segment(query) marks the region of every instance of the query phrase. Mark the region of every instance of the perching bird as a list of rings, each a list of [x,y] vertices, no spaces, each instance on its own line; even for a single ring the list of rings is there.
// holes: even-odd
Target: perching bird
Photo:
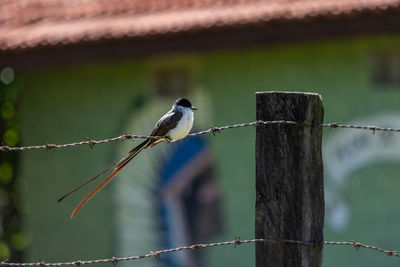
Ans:
[[[117,176],[122,169],[137,155],[145,148],[152,147],[163,141],[169,141],[174,142],[187,136],[192,127],[194,118],[192,110],[197,110],[197,108],[193,107],[190,101],[184,98],[179,98],[174,103],[170,111],[167,112],[156,124],[150,136],[162,137],[158,139],[152,138],[147,139],[127,153],[121,160],[114,164],[104,171],[73,190],[59,199],[58,203],[71,194],[108,171],[110,168],[114,167],[112,173],[108,176],[79,203],[73,211],[70,217],[72,219],[87,202],[113,179]]]

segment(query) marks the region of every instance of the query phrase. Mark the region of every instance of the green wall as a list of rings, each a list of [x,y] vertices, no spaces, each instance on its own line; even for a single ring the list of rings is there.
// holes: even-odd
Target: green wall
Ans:
[[[193,70],[194,88],[205,93],[210,101],[207,106],[212,111],[207,113],[200,105],[196,117],[207,117],[210,122],[203,122],[202,127],[217,126],[253,121],[255,117],[255,92],[271,90],[316,92],[321,94],[325,104],[325,122],[347,122],[353,119],[384,111],[395,111],[400,109],[400,87],[380,91],[372,84],[370,76],[370,58],[373,53],[397,49],[400,45],[400,36],[376,36],[286,44],[266,45],[237,50],[221,50],[210,52],[170,55],[111,62],[98,62],[91,64],[75,65],[15,74],[23,88],[23,127],[22,138],[24,145],[51,143],[66,143],[90,138],[101,139],[121,134],[125,114],[135,109],[137,105],[155,96],[153,73],[158,66],[187,66]],[[20,179],[26,183],[26,208],[25,223],[33,238],[27,260],[60,261],[74,259],[103,258],[120,255],[113,248],[116,241],[113,234],[112,191],[108,188],[89,203],[74,220],[69,220],[69,213],[85,192],[75,194],[60,204],[55,203],[57,198],[106,167],[115,159],[116,143],[97,146],[92,150],[85,146],[59,150],[23,152]],[[216,136],[208,136],[216,161],[218,181],[222,191],[224,231],[215,241],[231,240],[238,236],[244,239],[253,238],[254,234],[255,166],[254,157],[255,131],[252,127],[234,130],[228,130]],[[397,260],[372,252],[355,251],[351,248],[337,248],[325,247],[324,252],[324,266],[394,266]],[[338,235],[326,228],[326,240],[357,240],[399,250],[400,246],[395,237],[400,231],[391,225],[390,234],[375,235],[357,230],[363,229],[362,224],[353,229],[353,223],[368,218],[368,214],[377,212],[364,206],[351,225],[353,230]],[[226,247],[206,250],[207,266],[254,266],[254,245],[242,245],[238,248]],[[373,195],[374,191],[368,191],[377,182],[373,178],[376,171],[396,175],[400,170],[398,162],[387,168],[380,166],[372,166],[357,173],[354,179],[361,176],[371,177],[358,186],[348,187],[349,202],[357,202],[357,196],[366,190],[379,204],[393,198],[400,193],[396,179],[384,180],[396,186],[391,196]],[[400,214],[396,203],[392,203],[379,212],[381,217],[390,216],[394,222],[400,222]],[[334,130],[325,130],[324,139],[328,140]],[[377,218],[374,232],[382,224]],[[133,145],[126,141],[127,149]]]

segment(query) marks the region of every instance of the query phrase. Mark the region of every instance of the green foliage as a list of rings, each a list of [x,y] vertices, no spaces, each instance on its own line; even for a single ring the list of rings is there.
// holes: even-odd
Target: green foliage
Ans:
[[[16,153],[0,153],[0,233],[0,260],[7,259],[11,261],[21,261],[23,251],[29,244],[30,240],[25,232],[21,228],[21,215],[20,194],[17,188],[16,180],[19,161],[19,155]],[[14,72],[10,67],[3,69],[0,73],[0,133],[1,143],[8,146],[16,146],[19,142],[20,125],[19,110],[19,90],[14,81]]]

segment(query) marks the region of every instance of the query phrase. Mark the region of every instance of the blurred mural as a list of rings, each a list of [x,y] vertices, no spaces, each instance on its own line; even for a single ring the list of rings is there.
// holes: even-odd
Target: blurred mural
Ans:
[[[104,139],[127,133],[147,135],[177,97],[188,97],[199,110],[195,112],[194,131],[255,120],[255,91],[310,91],[322,94],[326,121],[400,128],[400,1],[386,0],[317,1],[291,0],[158,0],[154,1],[96,0],[2,0],[0,4],[0,132],[3,144],[7,146],[61,144],[90,139]],[[250,240],[254,235],[255,160],[254,156],[255,132],[253,128],[241,128],[214,135],[187,138],[179,142],[159,145],[142,153],[104,190],[90,201],[75,219],[69,220],[69,213],[91,187],[76,193],[60,204],[55,203],[58,197],[112,164],[133,147],[139,140],[63,149],[0,152],[0,260],[46,262],[142,255],[151,251],[196,243],[232,240],[236,237]],[[399,137],[395,134],[364,132],[331,129],[323,131],[326,205],[325,239],[343,241],[353,240],[399,250],[400,218],[397,197],[400,193]],[[163,255],[159,260],[153,259],[120,263],[129,266],[254,266],[254,245],[243,245],[238,248],[224,247]],[[357,251],[340,247],[325,247],[323,266],[398,266],[398,260],[367,251]]]

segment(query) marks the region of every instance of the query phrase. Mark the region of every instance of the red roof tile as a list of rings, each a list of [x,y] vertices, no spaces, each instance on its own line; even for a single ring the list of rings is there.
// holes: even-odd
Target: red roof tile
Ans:
[[[333,16],[355,14],[370,11],[400,8],[400,0],[112,0],[0,0],[0,50],[22,49],[31,47],[73,43],[89,41],[95,41],[99,39],[115,39],[129,37],[138,37],[203,29],[264,22],[275,20],[294,20],[312,17]]]

